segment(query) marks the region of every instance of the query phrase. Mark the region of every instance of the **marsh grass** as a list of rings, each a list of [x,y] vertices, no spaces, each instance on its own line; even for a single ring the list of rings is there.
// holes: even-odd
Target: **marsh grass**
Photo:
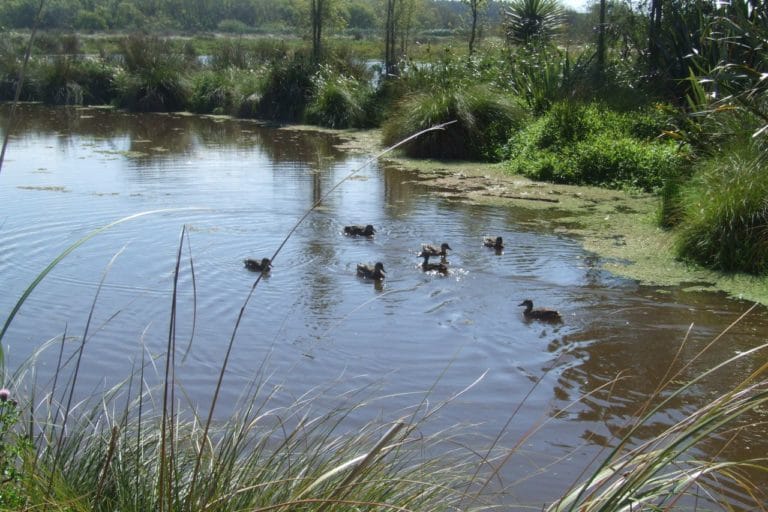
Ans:
[[[469,85],[457,83],[448,87],[435,89],[429,92],[422,92],[407,97],[399,104],[383,126],[383,138],[386,145],[400,139],[405,135],[425,128],[434,124],[453,120],[457,122],[445,130],[429,134],[404,147],[405,154],[412,157],[447,159],[460,159],[494,161],[499,160],[498,148],[507,140],[509,133],[521,127],[527,116],[526,112],[514,99],[481,85]]]
[[[46,62],[39,62],[36,68],[38,96],[44,103],[52,105],[81,105],[108,104],[116,97],[112,81],[112,70],[100,62],[65,56],[58,56]]]
[[[337,70],[327,66],[321,66],[312,78],[313,86],[311,99],[307,107],[306,118],[309,123],[332,128],[366,127],[371,125],[375,116],[371,113],[374,90],[367,82],[358,80],[352,77],[339,74]]]
[[[690,182],[683,187],[679,193],[681,214],[678,251],[680,256],[706,266],[728,272],[745,272],[762,276],[768,273],[768,198],[768,178],[765,172],[765,160],[763,155],[748,151],[731,153],[710,159]]]
[[[307,55],[297,54],[287,60],[276,60],[270,63],[255,113],[257,117],[269,120],[277,121],[294,122],[303,120],[307,105],[310,100],[313,85],[312,78],[316,70]]]
[[[150,112],[155,111],[173,111],[184,110],[188,102],[189,92],[186,75],[184,71],[186,64],[183,54],[175,53],[168,42],[156,37],[146,37],[132,36],[122,40],[122,50],[125,66],[114,75],[118,106],[134,111]]]

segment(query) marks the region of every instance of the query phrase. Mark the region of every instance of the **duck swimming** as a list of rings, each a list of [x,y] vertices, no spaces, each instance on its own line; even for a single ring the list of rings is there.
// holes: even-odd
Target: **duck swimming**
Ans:
[[[361,225],[352,225],[344,227],[344,234],[351,236],[362,236],[371,237],[374,235],[375,231],[374,227],[371,224],[363,226]]]
[[[533,303],[531,299],[526,299],[518,305],[526,307],[523,314],[526,319],[531,319],[547,321],[553,321],[555,322],[562,321],[562,318],[558,311],[549,309],[541,308],[533,309]]]
[[[269,258],[264,258],[260,261],[253,259],[244,259],[244,264],[245,268],[251,271],[264,273],[269,272],[272,266],[271,262]]]
[[[493,248],[497,250],[500,250],[504,248],[502,236],[499,236],[495,238],[489,237],[485,238],[483,246]]]
[[[425,261],[422,263],[421,267],[423,271],[428,272],[433,271],[445,275],[449,274],[449,268],[447,264],[442,262],[440,263],[429,263],[425,257]]]
[[[422,250],[419,256],[425,258],[425,263],[428,262],[429,257],[434,256],[439,256],[444,259],[446,258],[447,254],[447,250],[452,250],[448,243],[442,243],[439,249],[433,245],[426,244],[422,246]]]
[[[385,275],[383,263],[378,262],[372,267],[366,264],[357,264],[357,276],[363,277],[367,279],[380,280],[384,279]]]

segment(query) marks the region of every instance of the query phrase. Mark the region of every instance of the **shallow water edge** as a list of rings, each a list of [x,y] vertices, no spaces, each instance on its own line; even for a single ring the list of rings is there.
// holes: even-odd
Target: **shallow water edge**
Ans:
[[[600,266],[618,276],[634,280],[643,285],[664,287],[683,286],[686,290],[721,291],[732,297],[768,305],[768,278],[742,274],[724,274],[678,260],[674,254],[675,234],[658,226],[656,222],[659,199],[653,194],[533,181],[523,176],[507,174],[502,164],[425,160],[388,156],[385,164],[413,173],[413,180],[431,189],[437,195],[457,201],[515,207],[541,211],[536,221],[542,228],[577,239],[586,250],[600,257]],[[345,150],[371,153],[381,149],[378,129],[363,131],[341,131],[337,133],[347,141],[343,146]],[[312,129],[304,126],[294,129]]]

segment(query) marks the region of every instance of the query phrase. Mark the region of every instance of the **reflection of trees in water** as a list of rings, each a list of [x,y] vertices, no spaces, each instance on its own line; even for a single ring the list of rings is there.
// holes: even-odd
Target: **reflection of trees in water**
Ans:
[[[595,291],[587,288],[588,296],[574,298],[573,304],[591,304],[582,312],[586,317],[575,331],[550,344],[549,351],[562,352],[561,357],[566,362],[553,390],[556,400],[563,405],[579,399],[581,404],[572,413],[575,420],[603,424],[613,435],[620,437],[639,415],[662,381],[680,372],[650,405],[657,405],[680,387],[736,353],[758,344],[759,325],[764,322],[765,312],[746,319],[688,367],[684,368],[724,327],[737,318],[748,305],[725,300],[717,295],[691,292],[675,289],[662,291],[639,288],[635,297],[612,300],[609,295],[598,298],[591,295]],[[654,418],[636,432],[635,439],[650,439],[658,435],[670,424],[709,403],[712,398],[732,388],[764,362],[764,355],[761,363],[760,357],[746,358],[727,368],[717,371],[667,403]],[[593,432],[590,441],[599,444],[609,441],[601,435]],[[599,391],[594,391],[618,376],[622,377]],[[694,329],[685,335],[691,323]]]
[[[418,194],[412,183],[408,183],[408,177],[404,172],[390,165],[382,164],[384,188],[384,203],[388,208],[387,212],[393,217],[396,218],[412,213],[415,204],[415,200]]]
[[[102,139],[128,139],[128,147],[122,149],[143,153],[139,161],[145,164],[202,149],[252,149],[257,146],[275,163],[294,162],[308,163],[316,167],[318,162],[328,159],[339,161],[344,159],[344,153],[335,148],[335,138],[333,134],[306,131],[270,128],[252,121],[216,118],[191,115],[144,113],[130,113],[109,109],[66,107],[48,107],[40,105],[20,105],[14,117],[13,133],[37,136],[49,136],[55,133],[70,134],[85,138]],[[0,123],[4,128],[9,110],[9,105],[0,105]],[[62,144],[71,144],[67,137],[61,137]],[[159,147],[163,151],[150,151]]]

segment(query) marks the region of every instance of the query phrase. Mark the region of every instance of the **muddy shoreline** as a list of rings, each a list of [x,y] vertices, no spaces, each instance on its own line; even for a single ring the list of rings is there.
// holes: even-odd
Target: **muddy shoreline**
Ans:
[[[674,234],[657,226],[656,219],[659,202],[655,195],[588,187],[536,182],[521,176],[507,174],[500,164],[407,159],[391,153],[382,158],[383,164],[398,168],[413,175],[413,182],[429,188],[437,195],[451,200],[516,207],[543,211],[538,220],[539,228],[572,237],[580,241],[584,249],[597,255],[603,268],[619,276],[635,280],[640,284],[652,286],[681,286],[692,289],[724,292],[732,297],[768,304],[768,279],[741,274],[722,274],[676,260],[674,253]],[[367,153],[381,150],[379,131],[339,131],[342,141],[339,147],[347,151]]]

